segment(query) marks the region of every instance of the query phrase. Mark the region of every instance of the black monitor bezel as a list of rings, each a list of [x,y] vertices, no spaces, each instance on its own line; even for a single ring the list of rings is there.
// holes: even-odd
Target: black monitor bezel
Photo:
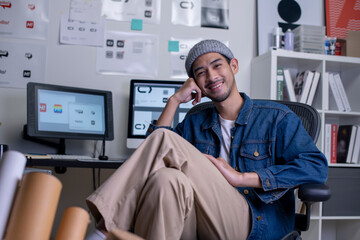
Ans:
[[[136,139],[144,139],[147,137],[145,136],[136,134],[132,134],[131,130],[132,128],[133,116],[132,114],[134,110],[134,88],[135,84],[141,83],[150,84],[171,84],[169,85],[175,84],[182,85],[186,81],[168,80],[160,80],[140,79],[131,79],[130,84],[129,104],[128,121],[127,136],[128,140],[129,138]]]
[[[114,140],[113,117],[113,113],[112,92],[103,90],[83,88],[67,86],[32,82],[27,83],[27,133],[30,137],[41,138],[73,139],[90,140]],[[104,97],[105,107],[105,134],[74,133],[50,131],[40,131],[38,128],[38,90],[40,89],[58,91],[70,92],[88,94],[99,95]]]

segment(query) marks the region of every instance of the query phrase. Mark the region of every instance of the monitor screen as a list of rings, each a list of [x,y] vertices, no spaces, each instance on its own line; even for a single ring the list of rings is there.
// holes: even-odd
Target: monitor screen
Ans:
[[[114,136],[113,127],[112,94],[110,91],[106,91],[91,89],[36,83],[30,82],[27,86],[27,133],[30,137],[47,138],[70,139],[99,140],[113,140]]]
[[[145,138],[146,132],[151,122],[158,119],[169,98],[181,87],[184,82],[183,81],[147,80],[133,79],[130,83],[130,91],[129,108],[128,123],[127,146],[129,149],[137,148]],[[171,126],[174,127],[183,120],[188,110],[193,107],[192,100],[188,102],[180,105],[176,112]],[[203,98],[202,102],[210,100],[206,98]]]

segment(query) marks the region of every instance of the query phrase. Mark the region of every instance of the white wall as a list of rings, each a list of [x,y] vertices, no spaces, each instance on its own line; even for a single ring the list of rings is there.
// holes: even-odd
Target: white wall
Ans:
[[[95,73],[96,55],[96,48],[84,46],[59,45],[59,23],[61,15],[69,11],[70,0],[50,0],[50,17],[48,39],[44,41],[13,39],[13,42],[21,44],[23,42],[44,44],[47,48],[45,83],[109,90],[113,92],[114,122],[115,139],[106,145],[107,155],[117,157],[127,157],[133,152],[126,148],[126,139],[129,89],[129,81],[133,78],[140,78],[137,76],[99,75]],[[170,37],[192,37],[213,38],[229,41],[234,54],[239,60],[240,70],[236,77],[239,90],[250,93],[250,61],[256,54],[256,0],[241,1],[237,0],[230,0],[230,26],[228,30],[179,26],[171,25],[171,0],[162,0],[161,23],[157,25],[144,24],[143,29],[144,33],[158,34],[160,41],[158,79],[169,79],[170,56],[167,50],[167,43]],[[22,129],[26,121],[26,89],[20,89],[0,88],[0,143],[7,143],[11,149],[26,152],[49,152],[54,150],[22,139]],[[70,169],[63,175],[57,175],[63,183],[63,190],[54,228],[58,227],[57,223],[65,207],[73,204],[85,206],[84,199],[92,190],[92,177],[90,169]],[[67,141],[67,153],[85,154],[92,153],[94,141]],[[107,21],[106,30],[125,31],[130,31],[130,23],[123,22]],[[113,170],[104,170],[107,174],[103,179]]]

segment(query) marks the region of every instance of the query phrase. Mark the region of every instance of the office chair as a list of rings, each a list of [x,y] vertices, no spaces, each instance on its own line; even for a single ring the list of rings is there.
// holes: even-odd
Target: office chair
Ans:
[[[308,230],[310,225],[311,205],[316,202],[320,202],[327,201],[331,197],[331,193],[329,188],[326,184],[311,183],[306,184],[298,186],[298,197],[305,206],[306,210],[305,214],[297,213],[295,215],[295,223],[294,230],[282,238],[282,240],[301,240],[301,232]],[[316,143],[318,139],[320,130],[321,122],[320,116],[316,109],[306,104],[295,102],[282,101],[274,100],[268,100],[280,103],[287,106],[289,108],[300,118],[304,127],[312,139]],[[199,104],[195,106],[189,110],[186,116],[196,112],[213,106],[213,102],[205,102]]]

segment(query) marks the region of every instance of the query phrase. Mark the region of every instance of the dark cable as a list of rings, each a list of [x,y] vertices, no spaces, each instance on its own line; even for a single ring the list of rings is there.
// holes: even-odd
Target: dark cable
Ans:
[[[96,186],[95,173],[95,168],[92,168],[92,174],[93,182],[93,186],[94,192],[96,190]]]
[[[100,187],[100,181],[101,183],[100,178],[100,174],[101,168],[98,168],[98,187]]]

